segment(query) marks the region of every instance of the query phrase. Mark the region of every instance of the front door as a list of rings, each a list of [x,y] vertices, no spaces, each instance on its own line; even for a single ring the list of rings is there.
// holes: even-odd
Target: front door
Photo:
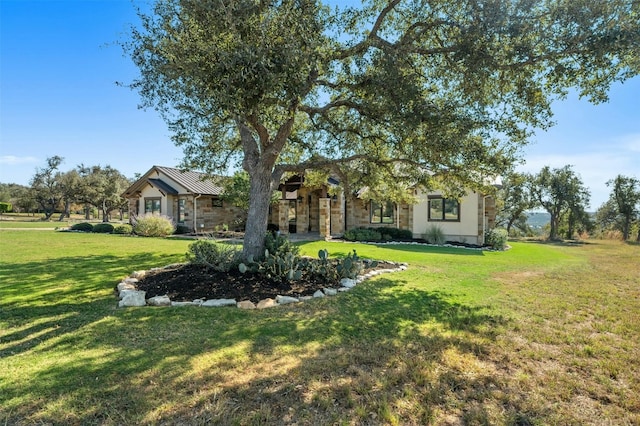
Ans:
[[[297,231],[297,204],[296,200],[290,200],[289,203],[288,214],[289,228],[289,232],[290,234],[298,232]]]

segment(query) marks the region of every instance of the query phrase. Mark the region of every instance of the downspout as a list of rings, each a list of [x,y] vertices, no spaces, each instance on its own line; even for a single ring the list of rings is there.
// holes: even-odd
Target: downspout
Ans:
[[[197,236],[198,231],[197,224],[197,199],[201,197],[202,195],[203,194],[198,194],[198,195],[194,197],[194,212],[193,216],[194,226],[194,231]]]

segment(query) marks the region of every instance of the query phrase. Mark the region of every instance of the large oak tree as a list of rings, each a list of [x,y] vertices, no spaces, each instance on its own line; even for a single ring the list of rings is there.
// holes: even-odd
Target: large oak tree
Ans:
[[[276,188],[284,173],[325,168],[340,176],[347,189],[384,183],[434,181],[478,187],[486,176],[502,173],[516,160],[532,129],[550,126],[550,103],[573,87],[593,101],[605,101],[610,83],[636,75],[638,68],[640,2],[629,0],[417,0],[365,1],[359,7],[330,9],[317,0],[157,0],[152,10],[140,12],[141,25],[134,27],[124,46],[141,72],[131,86],[140,92],[144,105],[156,108],[167,121],[176,144],[184,149],[183,167],[219,173],[228,171],[229,165],[241,165],[250,177],[250,203],[243,255],[259,257],[263,247],[271,191]]]

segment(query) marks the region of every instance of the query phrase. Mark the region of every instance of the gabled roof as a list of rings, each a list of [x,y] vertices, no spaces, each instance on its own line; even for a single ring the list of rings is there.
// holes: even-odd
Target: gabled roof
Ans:
[[[129,187],[122,195],[126,198],[142,190],[148,183],[164,192],[175,195],[180,193],[172,185],[176,184],[186,189],[187,193],[219,196],[223,191],[221,184],[221,177],[217,176],[212,176],[202,173],[194,171],[187,171],[183,172],[175,168],[160,166],[154,166]],[[163,181],[162,175],[166,176]]]

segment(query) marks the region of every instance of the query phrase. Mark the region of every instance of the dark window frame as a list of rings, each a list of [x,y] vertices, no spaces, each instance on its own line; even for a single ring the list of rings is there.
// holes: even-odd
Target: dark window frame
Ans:
[[[395,223],[395,204],[390,201],[387,201],[383,203],[379,203],[373,200],[370,200],[369,208],[370,224],[379,224],[383,225]],[[385,216],[385,209],[389,210],[391,214],[390,216]],[[381,219],[374,221],[375,213]],[[389,218],[386,221],[385,218]]]
[[[223,200],[220,198],[212,198],[212,207],[219,208],[223,207]]]
[[[428,221],[433,222],[461,222],[461,213],[460,202],[456,199],[452,199],[439,196],[429,196],[427,205],[428,215]],[[431,207],[436,203],[440,205],[437,206],[440,214],[437,218],[432,215],[434,208]],[[448,217],[448,212],[454,210],[456,215],[454,218]]]
[[[160,215],[162,214],[161,205],[161,197],[145,197],[144,200],[144,210],[145,214]],[[151,203],[151,207],[149,210],[147,207],[147,202]],[[157,201],[157,211],[153,208]]]
[[[182,198],[178,199],[178,223],[183,224],[185,223],[186,217],[186,199]]]

